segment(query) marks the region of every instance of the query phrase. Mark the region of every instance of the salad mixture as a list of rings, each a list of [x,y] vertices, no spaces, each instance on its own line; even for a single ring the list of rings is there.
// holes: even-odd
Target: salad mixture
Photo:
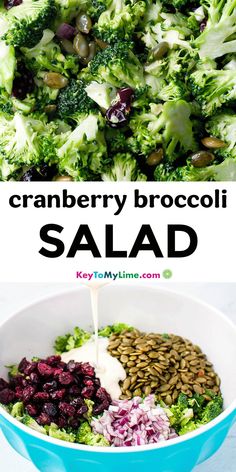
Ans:
[[[236,0],[4,0],[0,0],[0,180],[47,181],[134,181],[138,180],[175,181],[236,181],[236,116],[235,111],[236,89]]]
[[[0,403],[14,418],[36,431],[57,439],[91,446],[124,447],[152,444],[172,439],[193,431],[217,417],[223,411],[223,400],[220,389],[220,380],[213,367],[199,347],[194,345],[187,339],[171,334],[143,333],[132,327],[120,323],[100,329],[98,339],[107,343],[107,354],[99,353],[98,366],[94,359],[84,359],[84,353],[97,348],[94,335],[77,327],[73,333],[58,337],[55,342],[55,354],[45,359],[33,358],[30,362],[25,358],[17,365],[9,367],[9,380],[0,379]],[[113,363],[103,362],[106,355],[119,364],[125,374],[120,381],[119,373],[115,380]],[[108,368],[112,381],[104,386],[106,368]],[[83,356],[84,362],[76,361],[79,357]],[[111,385],[117,382],[116,389]]]

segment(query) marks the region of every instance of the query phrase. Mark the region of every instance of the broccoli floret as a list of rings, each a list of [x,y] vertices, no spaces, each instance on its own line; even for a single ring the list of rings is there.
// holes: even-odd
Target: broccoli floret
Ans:
[[[163,101],[176,101],[182,99],[186,99],[189,97],[189,93],[185,84],[178,80],[173,81],[175,80],[171,81],[166,85],[162,87],[162,88],[157,95],[157,99],[158,98]]]
[[[202,0],[202,3],[207,12],[207,24],[205,29],[195,41],[195,45],[199,50],[199,54],[201,58],[208,57],[214,59],[222,56],[228,53],[235,52],[236,50],[236,42],[234,36],[236,32],[236,17],[235,13],[236,5],[236,0]]]
[[[161,78],[168,81],[172,80],[177,81],[181,80],[181,81],[185,82],[186,78],[189,74],[195,67],[199,58],[198,57],[195,52],[191,52],[185,49],[180,49],[176,50],[171,50],[164,58],[157,60],[153,62],[150,62],[145,65],[145,72],[160,79]]]
[[[25,414],[25,410],[23,402],[16,402],[12,407],[10,413],[13,417],[20,421],[22,421],[23,418]]]
[[[90,5],[88,9],[88,14],[96,21],[97,21],[102,13],[106,11],[108,5],[110,0],[90,0]]]
[[[110,446],[109,442],[103,435],[99,434],[93,433],[91,426],[86,422],[84,422],[80,427],[77,434],[77,442],[83,444],[91,446],[99,446],[103,447],[106,446]]]
[[[37,117],[32,115],[26,117],[19,113],[15,113],[14,117],[7,118],[4,116],[0,116],[0,175],[2,180],[6,180],[10,175],[12,173],[26,165],[38,165],[43,162],[56,161],[56,147],[57,137],[55,132],[57,127],[57,123],[51,123],[47,124],[43,116]],[[7,169],[10,173],[10,174],[6,174]]]
[[[117,323],[113,325],[109,325],[99,330],[99,336],[105,337],[109,337],[113,334],[120,334],[124,331],[132,331],[134,328],[124,323]]]
[[[173,6],[174,7],[177,9],[182,9],[180,8],[185,7],[188,2],[189,4],[189,0],[162,0],[162,4],[165,5],[167,5],[167,7]]]
[[[91,112],[96,111],[97,106],[93,100],[89,97],[85,90],[86,84],[83,80],[78,80],[72,79],[69,84],[66,88],[62,89],[58,96],[57,104],[59,117],[65,120],[73,120],[79,122],[81,117],[83,118]]]
[[[54,0],[24,0],[21,4],[10,9],[4,14],[0,14],[0,27],[3,34],[2,39],[6,40],[7,43],[16,47],[33,47],[41,39],[44,29],[50,26],[56,15],[56,8]]]
[[[210,116],[215,113],[217,109],[226,104],[236,100],[236,76],[234,71],[230,70],[199,70],[191,74],[189,81],[192,92],[196,100],[201,106],[203,114]]]
[[[143,66],[133,52],[129,43],[120,41],[98,52],[93,60],[89,64],[89,69],[93,77],[100,82],[106,82],[116,87],[122,87],[123,85],[127,85],[133,88],[139,88],[145,85],[143,70]]]
[[[155,181],[196,181],[236,181],[236,159],[226,158],[222,163],[218,164],[214,164],[210,166],[203,168],[197,168],[189,164],[185,166],[174,169],[162,164],[156,167],[154,174]]]
[[[206,406],[201,416],[201,422],[202,424],[206,424],[214,419],[222,413],[223,409],[223,401],[222,397],[218,395],[213,398],[213,400],[209,401],[209,402]]]
[[[8,374],[9,378],[11,378],[19,375],[20,373],[18,367],[18,365],[16,364],[14,365],[10,365],[5,367],[8,369]]]
[[[64,429],[59,429],[59,428],[56,424],[52,423],[51,422],[50,426],[45,426],[46,433],[51,437],[57,439],[73,443],[76,441],[76,436],[75,434],[71,432],[69,433]]]
[[[57,15],[56,24],[60,24],[64,22],[66,22],[70,23],[72,19],[76,17],[80,11],[87,11],[87,9],[90,5],[90,0],[55,0],[55,2],[57,10]]]
[[[106,172],[102,174],[102,180],[105,181],[143,181],[147,180],[146,176],[140,172],[137,161],[130,153],[117,153],[113,158],[110,168],[106,169]]]
[[[167,102],[163,105],[159,105],[151,104],[149,113],[136,114],[130,121],[130,126],[133,132],[133,137],[129,140],[132,147],[138,154],[138,151],[146,156],[156,149],[158,145],[162,144],[165,153],[165,157],[168,161],[172,162],[179,157],[184,157],[188,151],[193,151],[197,148],[193,133],[193,126],[190,118],[191,112],[191,108],[189,104],[183,100]]]
[[[236,116],[233,112],[229,110],[225,110],[224,112],[213,116],[210,120],[206,122],[206,129],[211,136],[218,138],[226,143],[226,146],[218,149],[214,152],[218,155],[224,158],[229,157],[236,158]]]
[[[33,48],[22,48],[21,50],[25,57],[25,62],[28,68],[37,74],[40,71],[51,71],[60,73],[67,77],[71,74],[77,75],[79,69],[79,65],[78,56],[72,54],[64,55],[62,52],[60,47],[57,43],[53,41],[54,33],[50,30],[45,30],[42,38],[38,44]]]
[[[45,435],[47,435],[47,431],[46,431],[45,427],[39,425],[33,418],[28,415],[26,415],[22,418],[21,422],[26,426],[34,430],[35,431]]]
[[[0,72],[0,89],[3,89],[2,88],[6,90],[8,94],[11,94],[12,90],[13,83],[15,70],[16,66],[15,50],[13,46],[9,45],[7,45],[5,41],[0,41],[0,65],[1,63]]]
[[[172,13],[167,13],[162,11],[158,8],[158,12],[156,17],[152,17],[147,16],[143,29],[144,33],[141,31],[140,36],[146,47],[150,50],[155,49],[160,42],[167,42],[170,48],[179,47],[193,51],[193,48],[189,39],[196,33],[196,23],[190,22],[188,17],[180,12]],[[194,31],[191,29],[194,28]]]
[[[193,420],[191,421],[190,421],[185,425],[178,430],[178,434],[181,436],[194,431],[200,427],[202,423],[196,422]]]
[[[106,10],[102,12],[98,19],[97,23],[94,28],[94,33],[95,37],[99,38],[108,43],[112,43],[118,40],[127,40],[131,39],[134,31],[141,18],[142,18],[146,10],[146,6],[145,2],[136,0],[131,2],[126,0],[105,0]]]
[[[58,336],[56,340],[55,341],[54,348],[56,352],[56,353],[61,354],[68,351],[72,350],[72,349],[80,347],[85,343],[91,338],[91,334],[78,327],[75,327],[74,330],[73,334],[67,334],[63,336]]]
[[[123,129],[121,130],[115,129],[108,127],[105,130],[105,137],[107,144],[108,149],[108,153],[112,155],[115,154],[122,152],[127,152],[128,150],[127,136]]]
[[[72,176],[75,180],[80,181],[90,180],[101,174],[110,162],[107,156],[107,149],[103,129],[106,121],[99,115],[91,114],[84,119],[83,119],[73,132],[67,137],[67,140],[63,146],[58,149],[59,165],[59,169],[62,174],[65,173]]]

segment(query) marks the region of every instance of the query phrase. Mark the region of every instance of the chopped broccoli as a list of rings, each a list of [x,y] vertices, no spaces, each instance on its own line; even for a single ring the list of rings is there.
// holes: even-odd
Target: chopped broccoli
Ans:
[[[37,45],[30,49],[28,48],[22,48],[21,50],[24,55],[26,66],[36,74],[40,71],[51,71],[63,74],[65,76],[70,76],[70,73],[74,75],[78,74],[79,68],[78,56],[71,54],[64,55],[61,50],[60,45],[53,41],[54,36],[54,32],[48,29],[44,31],[43,36]]]
[[[15,113],[14,117],[8,118],[0,116],[0,157],[17,166],[27,165],[39,163],[43,161],[48,160],[55,155],[55,138],[54,134],[56,125],[54,123],[48,125],[43,120],[33,116],[26,117],[19,113]]]
[[[16,47],[33,47],[41,39],[44,29],[50,26],[56,14],[55,0],[24,0],[21,4],[10,9],[4,14],[0,14],[0,27],[3,33],[2,39],[6,40],[7,43]]]
[[[99,17],[97,23],[94,28],[95,37],[99,38],[108,43],[113,43],[119,40],[129,40],[132,36],[136,27],[146,10],[146,5],[144,1],[134,0],[135,1],[119,0],[104,0],[104,4],[106,8]]]
[[[216,150],[216,154],[224,158],[229,157],[236,158],[236,115],[232,111],[226,110],[214,116],[208,121],[206,123],[206,129],[211,136],[218,138],[226,143],[226,146]]]
[[[236,30],[236,17],[235,13],[236,7],[236,0],[202,0],[202,4],[206,10],[207,14],[207,22],[206,27],[202,33],[195,41],[195,45],[199,50],[199,54],[201,58],[207,57],[214,59],[222,56],[228,53],[236,52],[236,42],[235,38]]]
[[[56,353],[61,354],[72,349],[80,347],[85,343],[91,338],[91,334],[78,327],[77,326],[74,330],[73,334],[67,334],[63,336],[58,336],[56,340],[55,341],[54,348],[56,352]]]
[[[102,174],[102,181],[139,181],[147,179],[145,175],[140,172],[137,161],[130,153],[117,153],[113,158],[111,166],[107,169],[105,173]]]
[[[56,24],[60,24],[64,22],[70,23],[71,20],[77,16],[80,11],[86,11],[89,6],[90,6],[90,1],[88,0],[55,0],[55,2],[57,10],[57,15]]]
[[[116,87],[122,87],[123,85],[127,85],[133,88],[139,88],[145,85],[143,70],[143,66],[133,52],[130,44],[124,41],[120,41],[98,52],[93,60],[89,64],[89,68],[90,72],[98,82],[106,82]]]
[[[87,94],[85,89],[86,85],[83,80],[77,80],[73,79],[66,88],[63,89],[59,94],[57,103],[58,109],[58,113],[61,119],[68,120],[73,120],[79,122],[81,118],[83,118],[91,112],[96,111],[96,104]]]
[[[89,423],[92,421],[93,411],[94,406],[94,402],[92,400],[86,399],[85,398],[84,402],[86,405],[88,409],[88,411],[83,415]]]
[[[28,415],[24,415],[24,416],[21,421],[24,425],[34,430],[35,431],[45,435],[47,435],[47,431],[46,431],[45,427],[39,425],[33,418]]]
[[[13,83],[16,64],[15,51],[13,46],[9,45],[7,45],[5,41],[0,41],[0,65],[1,63],[0,72],[0,89],[2,88],[6,90],[8,94],[11,94],[12,90]]]
[[[157,95],[157,99],[158,98],[163,101],[167,102],[168,101],[177,101],[181,99],[186,99],[189,97],[189,93],[185,84],[181,81],[175,80],[171,80],[167,85],[163,86]]]
[[[214,419],[223,412],[223,400],[221,396],[215,396],[206,406],[200,416],[200,419],[202,424],[206,424],[208,423]]]
[[[236,80],[235,71],[229,70],[198,70],[190,75],[190,85],[193,95],[198,103],[201,105],[203,114],[207,116],[211,116],[224,104],[230,104],[231,102],[236,100]]]
[[[99,446],[103,447],[106,446],[110,446],[110,444],[106,438],[103,435],[99,434],[93,433],[91,426],[87,422],[83,422],[85,423],[82,423],[78,431],[77,436],[77,442],[83,444],[91,446]]]
[[[184,100],[166,102],[163,106],[159,105],[151,104],[149,113],[136,113],[130,121],[130,127],[133,132],[133,138],[130,139],[130,144],[135,151],[147,156],[150,152],[155,151],[158,145],[162,144],[165,153],[165,157],[168,161],[172,162],[179,157],[183,157],[188,151],[193,151],[197,148],[193,133],[193,125],[190,119],[191,111],[190,105]]]
[[[185,394],[180,394],[178,399],[177,404],[170,406],[172,407],[164,408],[169,418],[170,423],[178,433],[179,435],[183,435],[196,429],[203,425],[208,423],[214,419],[222,412],[223,408],[223,400],[220,395],[210,394],[212,400],[207,401],[204,396],[196,395],[192,398],[188,398]]]
[[[24,416],[25,412],[25,410],[23,402],[16,402],[12,407],[10,413],[13,417],[20,421],[21,421]]]
[[[18,376],[20,373],[18,367],[18,365],[10,365],[5,367],[8,369],[8,374],[10,378],[13,377]]]
[[[59,169],[62,174],[65,173],[72,176],[74,179],[79,181],[90,180],[97,175],[103,173],[104,169],[109,162],[103,129],[104,125],[104,119],[99,115],[90,114],[89,116],[82,120],[80,124],[76,128],[67,138],[67,140],[63,146],[58,149],[59,165]]]
[[[57,439],[73,443],[76,441],[76,434],[72,433],[73,432],[68,433],[65,429],[59,429],[59,428],[56,424],[52,423],[51,422],[50,426],[45,426],[46,433],[51,437]]]
[[[227,158],[222,162],[218,164],[217,163],[203,168],[197,168],[189,164],[185,166],[174,169],[161,164],[157,166],[154,173],[154,177],[156,181],[190,181],[194,182],[201,181],[236,181],[236,160],[231,158]]]
[[[99,336],[105,337],[109,337],[113,334],[120,334],[124,331],[132,331],[134,328],[124,323],[117,323],[113,325],[109,325],[99,330]]]

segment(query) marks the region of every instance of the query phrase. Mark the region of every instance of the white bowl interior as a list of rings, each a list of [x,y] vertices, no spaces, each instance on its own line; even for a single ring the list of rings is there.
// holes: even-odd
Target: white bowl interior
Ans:
[[[226,407],[230,405],[236,398],[236,328],[228,319],[215,309],[195,299],[162,289],[153,289],[145,287],[134,287],[111,286],[101,289],[99,303],[99,324],[102,326],[120,321],[133,325],[142,330],[164,333],[174,333],[190,339],[201,347],[213,364],[222,381],[222,390]],[[92,329],[92,321],[89,291],[86,287],[73,291],[59,294],[41,301],[24,309],[0,327],[0,376],[6,376],[7,371],[4,366],[14,364],[20,361],[22,357],[45,356],[53,353],[53,343],[56,337],[71,331],[76,325],[86,329]]]

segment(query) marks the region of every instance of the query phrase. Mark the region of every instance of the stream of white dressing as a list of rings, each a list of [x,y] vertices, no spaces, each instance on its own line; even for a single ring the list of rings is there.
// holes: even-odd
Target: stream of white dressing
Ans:
[[[100,379],[101,385],[110,395],[113,400],[119,399],[121,392],[119,382],[125,380],[126,376],[126,373],[121,363],[115,358],[110,355],[107,349],[109,342],[108,338],[99,337],[98,334],[99,325],[98,298],[100,289],[105,286],[109,282],[91,282],[91,281],[84,284],[89,288],[91,301],[93,325],[94,325],[94,336],[81,347],[62,354],[62,360],[67,363],[71,360],[78,362],[89,362],[95,369],[96,376]]]

